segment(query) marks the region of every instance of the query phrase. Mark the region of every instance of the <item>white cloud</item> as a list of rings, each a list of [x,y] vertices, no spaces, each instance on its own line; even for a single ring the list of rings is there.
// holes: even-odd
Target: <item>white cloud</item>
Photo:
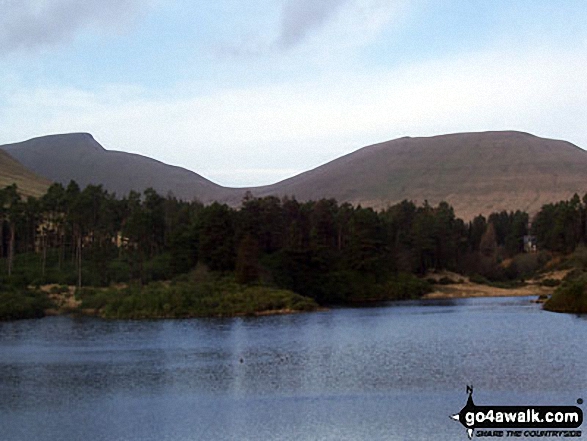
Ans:
[[[68,42],[81,30],[88,27],[104,28],[108,30],[117,29],[126,24],[148,5],[150,1],[130,0],[2,0],[0,4],[0,54],[25,49],[30,49]]]

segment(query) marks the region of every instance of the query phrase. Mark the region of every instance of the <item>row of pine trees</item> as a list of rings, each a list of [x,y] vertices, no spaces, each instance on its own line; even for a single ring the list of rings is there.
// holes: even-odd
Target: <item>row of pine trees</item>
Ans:
[[[199,202],[181,201],[171,195],[163,197],[150,188],[141,194],[134,192],[120,199],[100,186],[90,185],[82,189],[73,181],[66,187],[54,183],[41,198],[21,199],[15,185],[0,190],[0,275],[6,283],[36,284],[53,283],[100,286],[123,282],[146,283],[155,280],[168,280],[191,271],[199,264],[213,271],[234,273],[240,283],[268,283],[306,294],[325,302],[337,300],[334,289],[325,289],[323,285],[352,285],[349,280],[370,280],[378,282],[399,273],[425,274],[431,270],[451,270],[465,274],[480,274],[495,278],[515,276],[499,269],[502,261],[524,252],[524,236],[535,235],[540,250],[568,253],[587,240],[587,199],[576,196],[569,200],[547,205],[530,221],[528,214],[522,211],[493,213],[487,218],[478,216],[468,223],[458,219],[449,205],[443,202],[435,206],[405,201],[380,211],[325,199],[311,202],[299,202],[293,198],[257,198],[247,195],[238,209],[217,203],[205,206]]]

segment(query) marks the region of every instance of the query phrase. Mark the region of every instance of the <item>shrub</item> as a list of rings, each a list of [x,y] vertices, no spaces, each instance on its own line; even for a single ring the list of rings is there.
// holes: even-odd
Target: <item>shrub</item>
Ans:
[[[520,278],[521,279],[528,279],[532,277],[547,263],[550,258],[550,254],[542,252],[543,253],[524,253],[516,255],[512,260],[511,267],[513,268],[509,272],[510,279]]]
[[[39,318],[45,316],[45,310],[54,306],[47,296],[43,293],[38,291],[13,289],[4,287],[0,294],[0,320],[8,320],[34,318]]]
[[[540,285],[542,286],[549,287],[555,287],[560,285],[561,283],[561,281],[557,279],[548,278],[540,281]]]
[[[583,275],[575,279],[564,282],[557,288],[549,300],[545,302],[544,309],[557,312],[580,313],[587,313],[587,275]]]
[[[471,283],[482,284],[488,285],[490,282],[485,277],[480,275],[480,274],[475,273],[469,277],[469,279]]]
[[[239,285],[231,277],[215,278],[210,275],[200,283],[176,279],[173,283],[153,282],[142,287],[133,285],[122,289],[109,288],[105,289],[80,289],[75,295],[82,300],[82,308],[96,309],[105,318],[137,319],[142,318],[175,318],[221,316],[250,315],[276,310],[306,311],[316,309],[317,305],[313,300],[286,290],[281,290],[263,286],[247,286]]]
[[[384,295],[386,300],[402,300],[419,298],[432,291],[432,287],[426,280],[420,279],[411,274],[405,273],[399,273],[386,283],[384,285]]]
[[[457,282],[450,278],[445,276],[443,276],[443,277],[439,279],[437,283],[441,285],[447,285],[456,284]]]
[[[565,275],[565,276],[562,281],[567,282],[572,281],[579,278],[585,274],[585,272],[581,269],[579,269],[575,268]]]

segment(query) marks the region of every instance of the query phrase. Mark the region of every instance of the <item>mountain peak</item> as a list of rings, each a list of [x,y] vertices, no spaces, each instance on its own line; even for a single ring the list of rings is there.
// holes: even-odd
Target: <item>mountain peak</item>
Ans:
[[[445,200],[453,206],[457,215],[468,220],[479,214],[487,215],[495,211],[524,209],[533,215],[543,204],[569,198],[575,193],[584,194],[587,190],[587,152],[568,142],[542,138],[520,131],[488,131],[440,135],[429,137],[405,137],[365,147],[314,169],[257,191],[250,189],[256,195],[289,195],[301,200],[328,198],[382,209],[406,199],[420,203],[427,199],[433,205]]]
[[[248,189],[256,196],[291,196],[301,201],[334,198],[342,202],[382,209],[406,199],[421,203],[425,200],[434,205],[444,200],[452,205],[457,215],[468,221],[478,214],[487,215],[495,211],[523,209],[533,215],[543,204],[567,199],[575,193],[584,194],[587,190],[587,152],[568,142],[542,138],[519,131],[487,131],[450,134],[427,137],[405,137],[365,147],[314,169],[272,185]],[[22,143],[0,146],[32,171],[54,181],[65,183],[74,178],[80,185],[99,184],[121,196],[132,190],[142,191],[151,186],[161,194],[173,193],[178,198],[188,200],[196,198],[204,202],[218,201],[238,205],[247,189],[234,189],[221,187],[190,171],[135,154],[105,150],[89,133],[72,133],[35,138]]]
[[[19,143],[0,146],[4,150],[31,170],[48,179],[67,185],[71,179],[76,181],[82,188],[90,184],[101,185],[107,190],[123,197],[132,190],[140,192],[151,187],[163,195],[170,193],[181,199],[190,200],[196,198],[205,202],[221,199],[224,189],[193,172],[179,167],[171,166],[141,155],[105,149],[88,133],[67,133],[38,137]]]
[[[2,147],[8,151],[14,148],[24,148],[34,150],[56,150],[54,149],[77,151],[89,150],[95,152],[104,152],[105,150],[94,138],[90,133],[83,132],[56,134],[32,138],[24,142]]]

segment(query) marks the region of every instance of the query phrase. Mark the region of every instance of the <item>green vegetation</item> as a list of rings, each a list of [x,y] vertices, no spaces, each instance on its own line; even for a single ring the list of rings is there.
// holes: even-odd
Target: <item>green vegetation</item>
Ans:
[[[403,273],[398,273],[382,283],[367,283],[358,281],[356,286],[351,285],[351,289],[346,299],[347,303],[378,302],[396,300],[404,300],[417,299],[432,291],[432,285],[427,281],[419,278],[411,274]]]
[[[561,282],[558,279],[546,278],[547,279],[543,279],[540,283],[541,286],[551,287],[555,287],[559,286]]]
[[[26,289],[18,289],[7,287],[0,287],[0,320],[9,320],[20,319],[39,318],[45,316],[45,310],[53,306],[50,300],[45,294],[38,291]]]
[[[587,313],[587,248],[583,245],[579,246],[559,264],[559,268],[570,269],[562,281],[550,281],[546,278],[542,283],[551,283],[558,282],[559,284],[552,296],[544,303],[544,309],[551,311],[582,314]]]
[[[260,286],[247,286],[238,284],[227,277],[216,280],[209,280],[203,283],[196,283],[189,281],[177,281],[173,283],[154,282],[142,287],[134,285],[120,289],[112,288],[81,288],[76,295],[82,302],[81,308],[94,310],[93,312],[104,318],[130,319],[159,318],[216,317],[227,317],[241,315],[255,315],[271,312],[296,312],[317,310],[318,306],[313,300],[289,291]]]
[[[462,283],[462,280],[458,281],[456,281],[446,276],[444,276],[437,280],[432,279],[432,283],[440,285],[450,285],[460,283]]]
[[[587,313],[587,274],[584,274],[572,280],[563,282],[555,291],[551,298],[545,302],[544,309],[555,312],[578,313],[584,314]]]
[[[400,273],[385,283],[383,300],[400,300],[417,299],[432,291],[431,285],[426,281],[409,274],[404,273]]]
[[[522,287],[527,284],[522,280],[516,280],[494,281],[490,281],[485,277],[478,274],[472,274],[469,279],[471,283],[481,284],[497,288],[504,289],[513,289]]]
[[[99,314],[108,317],[157,317],[218,316],[261,313],[265,310],[312,309],[314,305],[353,304],[360,302],[418,298],[431,290],[430,283],[421,279],[430,271],[450,271],[471,276],[471,280],[497,287],[518,287],[542,269],[555,253],[572,253],[565,263],[582,272],[587,264],[587,204],[574,197],[571,201],[545,206],[528,231],[528,214],[519,211],[494,213],[487,218],[479,215],[468,224],[455,217],[452,207],[443,202],[434,207],[425,202],[421,207],[405,200],[380,212],[330,200],[300,203],[294,199],[270,197],[260,199],[246,196],[239,210],[217,203],[206,206],[159,195],[151,189],[119,199],[99,186],[89,186],[82,190],[74,181],[66,187],[54,183],[41,198],[22,200],[15,185],[0,190],[0,284],[11,287],[9,292],[27,292],[28,287],[48,284],[77,285],[84,309],[98,309]],[[537,253],[523,253],[523,237],[529,233],[535,235],[542,250]],[[207,268],[207,277],[193,276],[195,268]],[[435,283],[452,283],[447,277]],[[116,289],[111,287],[122,284],[128,288]],[[19,314],[7,314],[2,317],[14,317]]]

